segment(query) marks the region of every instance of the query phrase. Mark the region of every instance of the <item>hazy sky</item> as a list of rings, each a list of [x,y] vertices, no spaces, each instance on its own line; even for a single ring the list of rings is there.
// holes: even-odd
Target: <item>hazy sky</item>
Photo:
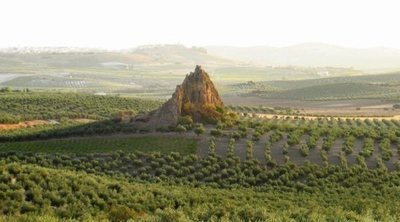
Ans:
[[[382,0],[269,0],[260,1],[250,0],[237,1],[233,0],[204,0],[198,1],[184,0],[24,0],[0,0],[0,47],[19,46],[68,46],[114,48],[123,48],[146,44],[180,43],[188,46],[223,45],[243,46],[262,45],[282,46],[306,42],[322,42],[345,46],[362,47],[384,46],[400,48],[400,1]]]

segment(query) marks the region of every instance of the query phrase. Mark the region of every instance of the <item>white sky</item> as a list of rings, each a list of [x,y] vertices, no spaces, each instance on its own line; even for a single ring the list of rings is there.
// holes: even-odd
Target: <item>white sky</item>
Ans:
[[[383,46],[400,48],[400,1],[392,0],[268,0],[261,1],[251,0],[234,1],[236,0],[103,0],[0,0],[0,47],[21,46],[67,46],[113,48],[125,48],[145,44],[181,43],[188,46],[221,45],[243,46],[262,45],[282,46],[307,42],[321,42],[354,47],[366,47]]]

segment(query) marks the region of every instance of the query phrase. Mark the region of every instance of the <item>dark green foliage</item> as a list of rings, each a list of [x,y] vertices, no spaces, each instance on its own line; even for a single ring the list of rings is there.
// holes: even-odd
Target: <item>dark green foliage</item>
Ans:
[[[274,143],[280,140],[283,136],[283,132],[282,132],[278,130],[275,131],[271,134],[270,139],[271,143]]]
[[[305,157],[309,155],[309,148],[307,144],[306,143],[302,143],[301,145],[300,143],[300,151],[301,155]]]
[[[264,152],[265,158],[268,164],[269,163],[272,161],[271,145],[271,142],[269,141],[268,140],[265,144],[265,150]]]
[[[229,157],[233,157],[234,155],[234,148],[235,142],[236,142],[234,138],[230,138],[228,145],[227,152],[227,156]]]
[[[29,120],[40,119],[45,120],[50,119],[73,118],[83,118],[101,120],[108,119],[113,117],[120,112],[129,111],[134,113],[147,112],[156,109],[161,103],[157,101],[111,96],[99,96],[87,94],[63,93],[52,93],[48,92],[44,93],[31,92],[27,93],[19,92],[17,93],[0,93],[0,101],[1,113],[6,113],[16,119],[10,119],[9,122],[12,123],[18,120]],[[0,123],[5,121],[5,119],[0,119]]]
[[[195,153],[197,145],[197,141],[193,139],[176,136],[102,136],[104,137],[80,138],[63,139],[53,140],[29,141],[23,142],[14,142],[0,143],[0,152],[16,151],[17,152],[26,152],[69,153],[91,153],[108,152],[118,150],[122,150],[126,152],[142,151],[145,152],[160,152],[164,153],[173,152],[180,152],[183,154],[188,154]]]
[[[128,133],[143,132],[147,130],[144,128],[139,128],[131,123],[117,122],[110,120],[99,121],[86,123],[82,123],[78,121],[64,119],[60,121],[60,124],[56,124],[40,125],[39,126],[2,131],[0,135],[0,142],[11,141],[36,140],[42,139],[57,138],[76,136],[88,136],[109,134],[122,133]]]
[[[366,164],[364,156],[360,155],[357,155],[357,161],[358,165],[359,165],[363,168],[367,168],[367,164]]]
[[[216,148],[215,137],[211,137],[209,140],[208,147],[208,155],[215,155],[216,153]]]
[[[287,143],[285,143],[282,148],[282,154],[287,155],[289,150],[289,144]]]
[[[204,124],[199,123],[197,124],[196,124],[193,131],[197,134],[195,135],[201,135],[205,133],[205,129],[203,125]]]
[[[258,132],[254,132],[252,136],[252,140],[255,141],[259,141],[262,134]]]
[[[213,129],[210,131],[210,135],[217,137],[217,136],[221,136],[222,134],[222,130],[220,129]]]
[[[252,160],[253,158],[254,153],[253,142],[251,141],[247,141],[246,152],[246,160]]]
[[[342,151],[343,151],[348,155],[352,153],[353,153],[354,148],[355,138],[353,136],[349,136],[347,137],[346,137],[342,146]]]
[[[2,93],[8,93],[12,92],[12,91],[11,87],[3,87],[5,88],[1,88],[0,91]]]
[[[344,168],[347,168],[348,166],[347,158],[346,157],[345,153],[341,151],[339,155],[340,166]]]
[[[175,131],[181,133],[188,131],[187,130],[185,127],[185,126],[179,124],[175,127]]]
[[[332,148],[334,141],[336,138],[332,136],[328,135],[328,136],[324,138],[322,146],[322,149],[326,150],[324,151],[328,151]]]
[[[371,157],[374,151],[374,140],[371,138],[365,138],[364,141],[364,143],[362,151],[359,153],[362,155],[366,158],[370,157],[370,155]]]
[[[398,210],[400,206],[398,192],[396,185],[400,174],[367,170],[357,167],[341,170],[335,167],[323,169],[308,164],[301,169],[285,167],[267,174],[262,170],[257,173],[256,166],[250,163],[245,168],[254,170],[241,180],[249,185],[264,178],[270,182],[268,186],[257,188],[214,189],[212,181],[207,182],[208,186],[197,187],[190,185],[173,185],[166,183],[136,182],[120,177],[100,176],[66,170],[57,170],[22,164],[14,184],[6,182],[15,177],[6,170],[8,164],[0,163],[1,174],[0,189],[0,220],[11,221],[19,218],[25,221],[56,221],[64,219],[76,219],[86,221],[100,221],[104,220],[123,221],[130,219],[134,221],[206,221],[212,218],[229,221],[267,221],[272,220],[291,221],[314,221],[323,218],[330,221],[356,221],[360,220],[397,221],[400,217]],[[225,176],[236,171],[227,170]],[[302,182],[295,178],[308,178]],[[379,181],[378,186],[373,182]],[[25,192],[26,199],[22,198]],[[325,187],[330,189],[319,189]]]
[[[46,221],[41,215],[64,219],[124,221],[130,219],[137,221],[267,221],[275,220],[292,221],[398,221],[400,174],[393,165],[384,162],[383,155],[391,156],[388,151],[392,144],[398,144],[400,122],[337,120],[323,118],[314,121],[302,120],[254,120],[244,118],[238,125],[230,126],[221,123],[216,128],[224,132],[218,138],[218,144],[227,141],[227,136],[233,136],[228,143],[227,158],[216,155],[216,138],[210,137],[209,155],[202,158],[194,155],[197,137],[181,143],[183,136],[170,137],[155,148],[150,148],[154,137],[141,141],[123,139],[124,135],[106,143],[106,137],[82,138],[85,143],[73,137],[69,141],[72,152],[56,153],[66,149],[53,148],[67,144],[52,142],[60,140],[34,141],[0,144],[9,153],[0,153],[0,211],[5,221],[12,221],[11,216],[22,218],[29,216],[33,220]],[[368,169],[362,152],[355,159],[348,165],[344,148],[335,161],[331,158],[338,149],[331,149],[337,139],[348,141],[349,150],[353,150],[355,138],[379,141],[381,146],[377,152],[383,158],[376,158],[376,165]],[[234,155],[235,135],[248,134],[263,135],[269,131],[264,149],[265,159],[257,160],[253,148],[254,138],[249,138],[236,145],[247,144],[245,161]],[[327,145],[320,153],[323,167],[311,163],[306,154],[304,164],[297,164],[290,149],[311,150],[321,137]],[[272,156],[272,146],[274,141],[283,144],[284,159],[277,163]],[[285,135],[291,135],[291,149]],[[109,149],[120,149],[124,151],[108,153]],[[53,151],[54,153],[36,153],[32,151]],[[95,149],[102,146],[110,146],[101,151]],[[301,138],[298,145],[295,138]],[[181,146],[175,146],[178,139]],[[152,154],[146,151],[159,151]],[[106,131],[114,129],[112,125]],[[32,153],[21,153],[28,150]],[[137,147],[141,142],[144,146]],[[199,126],[194,124],[194,130]]]
[[[299,144],[301,137],[303,134],[303,129],[301,128],[299,128],[295,130],[288,134],[287,141],[289,145],[292,145]]]
[[[382,158],[382,159],[387,161],[388,160],[393,156],[393,153],[391,148],[390,141],[388,138],[383,138],[381,142],[380,143],[379,147],[381,152]]]
[[[178,126],[182,126],[185,128],[185,132],[187,130],[191,130],[193,127],[193,121],[191,117],[192,116],[182,116],[184,117],[180,117],[178,121]]]

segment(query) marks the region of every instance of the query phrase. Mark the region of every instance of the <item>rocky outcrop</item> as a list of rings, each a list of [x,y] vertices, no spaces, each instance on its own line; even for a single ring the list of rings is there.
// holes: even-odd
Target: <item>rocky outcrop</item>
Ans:
[[[175,91],[170,99],[165,103],[159,109],[149,116],[149,123],[154,127],[161,127],[174,126],[178,123],[179,117],[186,115],[190,115],[194,121],[198,121],[201,122],[208,114],[212,115],[218,107],[223,107],[223,103],[214,85],[206,71],[200,66],[196,66],[195,71],[187,75],[182,84],[177,86]]]

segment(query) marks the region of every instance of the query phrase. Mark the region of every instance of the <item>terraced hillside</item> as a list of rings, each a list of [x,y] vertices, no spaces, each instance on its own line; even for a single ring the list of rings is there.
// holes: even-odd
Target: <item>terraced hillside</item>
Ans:
[[[284,164],[290,162],[299,165],[303,165],[308,162],[320,165],[340,165],[344,166],[357,165],[370,168],[374,168],[382,165],[392,170],[400,167],[399,151],[400,147],[400,122],[396,120],[373,120],[369,119],[363,120],[320,118],[312,120],[299,119],[289,119],[261,120],[255,121],[251,118],[234,128],[222,128],[210,130],[211,137],[205,138],[199,145],[198,154],[203,157],[207,156],[210,151],[210,143],[215,153],[222,157],[237,156],[244,160],[253,158],[261,163],[269,165]]]
[[[337,165],[345,167],[355,165],[371,169],[384,167],[390,170],[400,169],[400,124],[399,120],[348,119],[330,118],[298,119],[266,119],[246,118],[234,125],[219,124],[216,128],[207,125],[205,135],[197,135],[192,132],[193,127],[185,126],[189,132],[150,133],[137,127],[131,123],[97,122],[86,124],[72,122],[54,126],[52,125],[5,131],[0,135],[0,152],[21,152],[82,153],[105,152],[118,150],[131,151],[156,151],[164,153],[173,151],[185,154],[196,154],[203,158],[207,157],[211,151],[222,158],[237,157],[243,161],[251,159],[257,160],[262,165],[273,166],[291,163],[301,166],[307,163],[316,164],[320,166]],[[103,134],[100,138],[95,135]]]
[[[399,147],[400,121],[358,120],[335,120],[326,118],[315,120],[290,119],[261,120],[249,118],[232,125],[219,124],[215,127],[207,127],[207,134],[179,133],[162,138],[153,134],[149,137],[117,137],[67,138],[60,140],[38,140],[22,142],[9,142],[0,144],[0,220],[7,221],[14,219],[41,221],[45,220],[60,221],[67,219],[90,221],[104,220],[108,221],[191,221],[220,219],[246,221],[280,219],[284,221],[318,221],[325,220],[348,221],[382,220],[395,221],[400,217],[398,213],[400,174]],[[192,148],[195,140],[200,140],[197,156]],[[136,146],[141,143],[149,146]]]

